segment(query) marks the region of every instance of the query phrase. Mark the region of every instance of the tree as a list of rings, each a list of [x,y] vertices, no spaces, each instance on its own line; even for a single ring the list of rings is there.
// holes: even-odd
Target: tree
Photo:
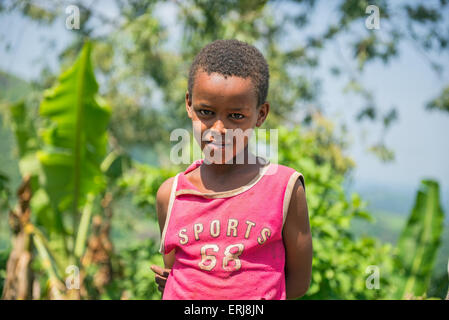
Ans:
[[[86,6],[84,1],[74,1],[80,10],[80,30],[76,31],[76,41],[65,50],[61,57],[62,64],[71,63],[81,47],[83,38],[87,36],[99,42],[94,53],[94,60],[99,69],[102,87],[114,111],[110,129],[121,145],[144,145],[156,148],[162,164],[167,155],[163,147],[169,144],[168,133],[175,128],[189,128],[189,123],[184,111],[183,102],[189,64],[202,46],[218,38],[236,38],[256,45],[264,54],[269,62],[271,74],[271,84],[269,99],[273,107],[265,126],[273,127],[283,123],[309,123],[311,114],[318,109],[325,113],[326,109],[320,105],[319,92],[322,79],[318,77],[304,77],[320,65],[322,55],[329,45],[343,43],[351,48],[356,65],[343,61],[329,71],[347,83],[346,91],[359,95],[363,100],[356,120],[368,119],[378,122],[384,129],[378,142],[369,148],[383,160],[391,160],[394,154],[387,146],[384,134],[399,116],[396,109],[392,108],[384,114],[380,113],[374,95],[361,83],[360,76],[368,65],[376,61],[391,63],[400,55],[399,48],[403,42],[410,42],[438,74],[442,69],[433,53],[447,53],[448,43],[447,22],[443,18],[448,9],[447,1],[428,1],[424,3],[407,3],[393,4],[384,0],[371,1],[361,0],[343,0],[333,3],[334,20],[325,21],[322,33],[311,33],[306,30],[323,2],[314,0],[274,1],[259,0],[211,1],[199,0],[175,1],[165,4],[158,1],[116,0],[117,16],[111,17],[102,12],[102,8],[94,5]],[[43,1],[22,0],[2,6],[5,12],[17,11],[41,23],[53,23],[64,11],[66,3],[62,1],[55,4]],[[169,6],[177,16],[176,21],[180,27],[179,38],[174,44],[172,40],[175,36],[157,13],[162,6]],[[379,9],[382,33],[364,26],[370,12],[368,5],[376,5]],[[297,30],[305,36],[299,41],[289,38],[290,30]],[[153,128],[150,133],[142,130],[147,127]],[[300,111],[304,114],[299,117],[295,115]]]

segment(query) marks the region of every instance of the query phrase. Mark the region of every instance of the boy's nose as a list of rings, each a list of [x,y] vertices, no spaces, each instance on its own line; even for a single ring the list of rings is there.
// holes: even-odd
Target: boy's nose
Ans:
[[[214,131],[220,134],[224,134],[226,133],[226,129],[224,125],[223,121],[219,120],[217,120],[211,128],[211,131]]]
[[[227,130],[221,120],[217,120],[209,130],[209,134],[214,137],[213,140],[219,143],[225,143],[225,138]]]

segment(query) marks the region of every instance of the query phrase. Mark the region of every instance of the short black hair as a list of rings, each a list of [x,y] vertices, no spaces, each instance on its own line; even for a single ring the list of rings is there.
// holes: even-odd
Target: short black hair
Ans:
[[[203,47],[194,59],[190,68],[188,82],[188,87],[189,95],[193,97],[193,87],[196,74],[200,69],[208,74],[217,73],[225,76],[235,76],[243,78],[251,78],[257,95],[258,103],[257,107],[264,103],[267,97],[269,84],[269,70],[267,62],[259,50],[255,47],[247,43],[233,39],[225,40],[220,39],[212,42]]]

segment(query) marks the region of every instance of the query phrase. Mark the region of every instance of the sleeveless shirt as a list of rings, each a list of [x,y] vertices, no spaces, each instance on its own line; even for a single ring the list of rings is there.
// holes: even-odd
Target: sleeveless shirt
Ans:
[[[175,250],[175,261],[167,280],[163,296],[163,300],[209,300],[227,300],[231,299],[248,300],[258,299],[273,300],[286,299],[285,284],[285,251],[282,235],[282,231],[295,182],[299,177],[305,188],[303,175],[292,168],[267,161],[253,180],[246,185],[232,190],[217,192],[201,192],[184,176],[189,172],[199,167],[204,159],[195,160],[184,172],[178,173],[174,179],[171,191],[165,224],[162,234],[160,250],[162,254]]]

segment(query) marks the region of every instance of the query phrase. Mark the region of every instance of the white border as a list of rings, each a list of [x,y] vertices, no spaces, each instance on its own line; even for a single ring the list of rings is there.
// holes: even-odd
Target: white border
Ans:
[[[305,184],[303,175],[299,172],[295,171],[290,177],[288,181],[286,189],[284,194],[283,209],[283,221],[282,226],[284,226],[288,211],[293,190],[293,188],[298,178],[302,178],[301,182],[303,185],[304,191],[305,189]]]
[[[165,222],[163,230],[161,237],[161,240],[159,252],[164,255],[164,249],[166,232],[168,227],[168,225],[170,218],[173,205],[176,195],[175,195],[178,182],[178,178],[182,171],[175,176],[171,190],[170,195],[168,208],[167,210]]]

